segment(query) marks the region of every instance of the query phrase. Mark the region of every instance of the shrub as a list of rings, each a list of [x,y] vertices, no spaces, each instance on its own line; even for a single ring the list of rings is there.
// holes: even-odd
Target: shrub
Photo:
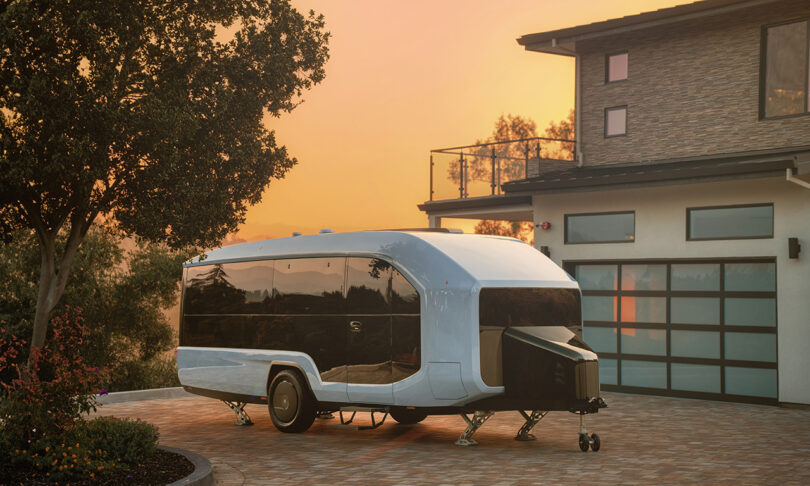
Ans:
[[[53,319],[51,325],[54,334],[45,347],[32,349],[28,366],[19,361],[26,343],[12,334],[4,327],[0,325],[0,373],[8,377],[11,371],[15,377],[3,381],[0,410],[0,462],[8,462],[19,468],[36,470],[49,479],[58,480],[82,477],[86,478],[141,462],[146,457],[154,452],[158,439],[157,428],[140,420],[120,419],[101,417],[86,422],[83,417],[98,406],[95,396],[107,371],[97,368],[86,367],[78,350],[87,331],[78,310],[68,309],[63,315]]]
[[[102,456],[111,461],[119,461],[133,465],[139,463],[144,458],[154,453],[158,440],[158,432],[155,426],[139,419],[108,417],[98,417],[83,424],[79,431],[79,435],[84,437],[86,442],[91,449],[98,451]]]

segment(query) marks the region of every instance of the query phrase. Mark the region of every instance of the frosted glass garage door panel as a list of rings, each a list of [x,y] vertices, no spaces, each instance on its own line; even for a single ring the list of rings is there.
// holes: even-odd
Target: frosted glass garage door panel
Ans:
[[[618,278],[618,265],[577,265],[575,272],[575,277],[579,285],[582,290],[616,290]]]
[[[776,334],[750,333],[726,332],[724,337],[725,341],[725,359],[730,360],[751,361],[776,362]]]
[[[741,395],[771,398],[777,398],[777,371],[774,369],[764,369],[733,367],[725,367],[725,394]]]
[[[639,291],[643,290],[662,291],[666,291],[666,265],[658,264],[626,264],[622,266],[622,291]]]
[[[667,374],[666,363],[628,360],[621,360],[621,385],[626,386],[632,386],[652,388],[660,388],[665,389],[667,386]]]
[[[599,375],[601,384],[618,385],[617,372],[617,361],[613,359],[605,359],[599,358]]]
[[[603,321],[614,322],[616,319],[616,297],[608,296],[584,296],[582,300],[583,316],[583,321]]]
[[[726,291],[775,291],[775,263],[729,263],[725,265],[725,276],[724,285]]]
[[[615,353],[617,352],[617,332],[616,328],[606,328],[583,326],[583,336],[584,340],[592,349],[598,353],[602,352]]]
[[[720,332],[691,331],[671,330],[671,352],[672,356],[716,359],[720,358]]]
[[[670,322],[674,324],[720,324],[720,304],[719,299],[715,298],[691,297],[672,297],[670,302],[671,306],[671,311]]]
[[[621,332],[621,350],[623,354],[657,355],[660,356],[666,355],[666,330],[646,329],[623,328]]]
[[[720,264],[671,264],[671,289],[674,291],[715,291],[720,290]]]
[[[628,322],[666,323],[666,297],[647,297],[623,296],[621,299],[621,322]]]
[[[677,390],[716,393],[721,393],[721,371],[719,366],[671,363],[671,388]]]
[[[725,308],[725,325],[753,326],[765,326],[772,327],[776,325],[776,300],[765,298],[726,298],[724,302]]]

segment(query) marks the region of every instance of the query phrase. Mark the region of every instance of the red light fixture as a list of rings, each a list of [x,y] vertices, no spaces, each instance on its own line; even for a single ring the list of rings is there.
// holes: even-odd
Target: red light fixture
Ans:
[[[551,227],[551,223],[547,221],[543,221],[539,226],[541,229],[546,230],[550,229]]]

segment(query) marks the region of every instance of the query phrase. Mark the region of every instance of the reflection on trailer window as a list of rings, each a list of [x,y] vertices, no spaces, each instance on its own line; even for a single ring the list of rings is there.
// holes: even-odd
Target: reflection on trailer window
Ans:
[[[260,261],[192,267],[187,270],[184,309],[184,314],[250,314],[271,312],[271,304],[273,273],[273,261]]]
[[[275,265],[274,287],[275,297],[275,313],[282,314],[333,314],[346,312],[343,291],[345,264],[346,259],[342,257],[336,258],[309,258],[276,260]]]
[[[480,326],[497,326],[501,327],[520,326],[558,326],[577,327],[581,326],[581,311],[580,294],[578,289],[532,288],[485,288],[480,291],[479,312],[479,320]]]

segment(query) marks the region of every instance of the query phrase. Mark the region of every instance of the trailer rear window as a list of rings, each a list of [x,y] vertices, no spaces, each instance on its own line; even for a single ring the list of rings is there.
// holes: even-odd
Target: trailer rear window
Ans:
[[[576,289],[542,288],[485,288],[480,291],[479,310],[479,320],[480,326],[498,326],[502,327],[519,326],[564,326],[579,327],[581,323],[581,309],[580,292]]]

